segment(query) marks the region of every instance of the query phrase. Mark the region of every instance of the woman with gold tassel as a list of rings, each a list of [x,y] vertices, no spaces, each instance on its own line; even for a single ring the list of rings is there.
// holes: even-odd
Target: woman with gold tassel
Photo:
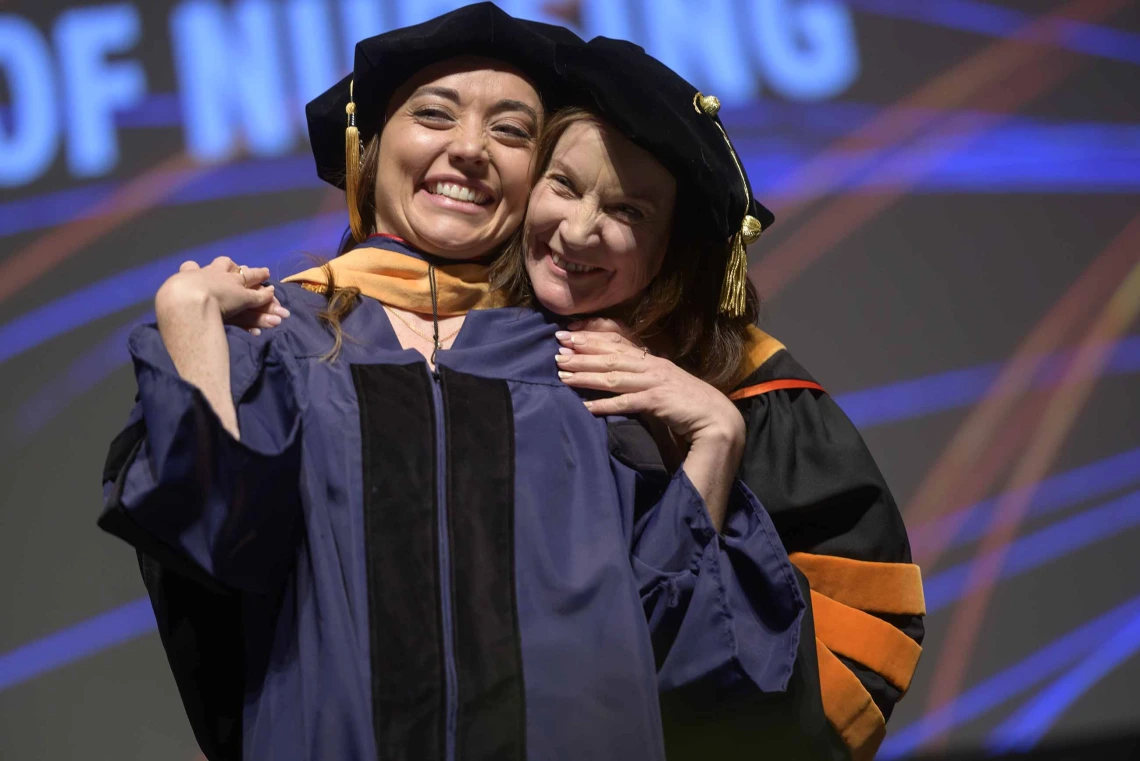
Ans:
[[[260,285],[267,273],[224,262],[184,267],[156,296],[158,323],[131,334],[140,401],[109,456],[101,526],[140,550],[169,656],[200,741],[215,758],[665,758],[657,691],[695,687],[727,694],[779,693],[791,678],[805,602],[770,519],[745,485],[734,480],[745,435],[741,413],[703,381],[689,379],[703,395],[650,399],[642,409],[665,424],[685,448],[673,470],[655,468],[655,444],[639,426],[595,416],[559,374],[559,319],[547,311],[498,307],[485,268],[522,222],[531,156],[546,105],[557,102],[559,77],[581,43],[556,30],[515,21],[487,3],[360,43],[353,75],[309,106],[310,132],[321,175],[334,179],[347,158],[353,247],[328,265],[274,289]],[[679,178],[662,169],[660,183],[617,205],[628,221],[645,212],[645,257],[623,275],[653,279],[652,256],[663,255]],[[189,587],[227,601],[207,638],[235,662],[227,675],[199,649],[206,609],[190,616],[184,595]],[[246,317],[260,336],[222,325]],[[336,110],[350,128],[327,129]],[[708,151],[732,152],[720,138]]]

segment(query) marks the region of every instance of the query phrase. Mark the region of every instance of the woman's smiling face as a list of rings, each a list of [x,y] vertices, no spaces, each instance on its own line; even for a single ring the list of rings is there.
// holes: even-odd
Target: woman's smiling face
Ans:
[[[590,119],[572,122],[557,142],[549,162],[532,191],[526,219],[526,268],[537,300],[550,311],[563,315],[598,313],[628,302],[643,291],[660,270],[668,246],[676,194],[676,180],[652,155],[602,123]]]
[[[428,253],[459,260],[481,256],[498,248],[523,221],[529,187],[529,165],[542,114],[542,104],[533,85],[519,72],[501,62],[467,57],[444,61],[425,68],[394,94],[381,138],[376,181],[376,230],[400,236]]]

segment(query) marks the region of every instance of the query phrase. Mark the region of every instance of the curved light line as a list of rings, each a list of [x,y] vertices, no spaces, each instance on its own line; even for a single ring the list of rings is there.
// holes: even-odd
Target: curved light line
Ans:
[[[1049,477],[1031,488],[1030,502],[1027,515],[1045,515],[1072,505],[1083,500],[1109,493],[1140,481],[1140,447]],[[990,528],[997,505],[1007,495],[1000,495],[967,507],[929,523],[907,527],[913,554],[924,556],[929,545],[936,543],[940,546],[952,547],[975,541],[985,535]],[[948,532],[951,537],[948,542],[944,537]]]
[[[1062,714],[1078,699],[1108,674],[1140,652],[1140,615],[1137,615],[1081,662],[1040,693],[997,728],[990,736],[987,746],[994,753],[1006,753],[1030,750],[1039,742]]]
[[[999,362],[979,365],[834,395],[834,399],[857,427],[863,428],[910,419],[924,415],[968,406],[983,397],[999,376],[1002,366]],[[1107,370],[1124,373],[1140,371],[1140,336],[1132,336],[1115,343]],[[1040,388],[1055,386],[1061,377],[1060,371],[1073,355],[1072,349],[1041,357],[1036,364],[1032,386]]]
[[[156,200],[136,194],[122,202],[121,211],[191,204],[250,195],[327,187],[314,173],[310,157],[290,156],[285,158],[243,161],[217,165],[205,174],[198,166],[175,171],[170,183],[176,186],[169,194]],[[106,212],[97,202],[105,196],[126,186],[108,181],[90,185],[17,200],[0,205],[0,237],[62,225],[79,224],[104,216]]]
[[[1013,37],[1030,17],[1021,11],[969,0],[936,0],[932,2],[914,2],[910,0],[846,0],[848,5],[862,12],[923,22],[960,30],[1000,37]],[[1140,36],[1129,32],[1099,25],[1059,21],[1064,34],[1054,42],[1059,47],[1075,52],[1124,62],[1140,64]]]
[[[1106,638],[1140,614],[1140,597],[1136,597],[1046,645],[1019,662],[986,679],[957,697],[950,703],[927,714],[915,722],[889,734],[876,757],[880,761],[892,761],[911,755],[940,731],[961,725],[981,716],[1045,680],[1095,648],[1101,646]]]
[[[1105,504],[1088,510],[1012,542],[1007,549],[992,550],[972,560],[953,566],[924,579],[923,584],[927,613],[932,614],[978,590],[986,583],[986,579],[978,574],[977,569],[1000,565],[999,578],[1007,579],[1041,566],[1067,554],[1140,525],[1140,490]]]
[[[1107,361],[1106,344],[1128,328],[1140,313],[1140,263],[1137,263],[1113,294],[1089,331],[1066,376],[1076,380],[1064,382],[1046,407],[1009,480],[1013,490],[1008,497],[999,501],[991,531],[982,539],[978,558],[971,566],[967,587],[969,591],[952,619],[948,638],[955,646],[940,653],[927,703],[933,708],[953,700],[963,678],[995,585],[1020,522],[1028,506],[1029,496],[1023,492],[1041,481],[1092,393],[1097,377]]]
[[[96,203],[87,210],[87,222],[79,225],[69,225],[52,230],[23,248],[0,263],[0,302],[26,287],[67,259],[158,203],[192,178],[209,171],[206,167],[191,168],[195,165],[186,154],[176,154],[157,164]]]
[[[896,151],[888,159],[887,171],[902,179],[879,194],[840,197],[828,204],[750,267],[750,274],[763,294],[771,297],[819,257],[894,203],[915,181],[984,130],[992,128],[1012,112],[1058,84],[1080,61],[1072,57],[1047,57],[1049,46],[1039,43],[1057,39],[1062,32],[1055,22],[1062,19],[1100,20],[1126,4],[1124,0],[1076,1],[1036,18],[1019,29],[1017,38],[998,41],[928,82],[804,164],[787,183],[791,190],[841,187],[881,160],[886,153],[926,132],[942,144],[935,147],[929,140],[915,152]],[[916,119],[914,114],[922,109],[957,108],[985,96],[987,114],[982,117]],[[806,201],[776,208],[784,226],[805,208]],[[849,165],[845,172],[836,172],[835,158],[861,150],[864,158]]]
[[[15,431],[9,430],[9,434],[25,439],[53,419],[74,399],[84,394],[129,360],[125,338],[136,325],[153,321],[155,313],[151,312],[128,323],[74,359],[63,373],[47,382],[23,403],[15,419]],[[312,221],[306,237],[295,242],[300,249],[306,251],[320,251],[326,249],[330,240],[330,229],[325,222],[325,213],[331,214],[343,205],[343,197],[338,193],[329,193],[318,210],[319,214]]]
[[[950,506],[974,502],[988,490],[1010,460],[1024,449],[1024,441],[1041,411],[1031,409],[1034,400],[1022,405],[1029,415],[1025,425],[1010,425],[1009,419],[1037,377],[1046,358],[1104,301],[1140,258],[1140,215],[1136,215],[1079,276],[1015,350],[979,404],[958,428],[903,510],[907,522],[930,521],[942,515]],[[919,562],[928,566],[934,565],[953,533],[933,538]],[[995,444],[1004,438],[1008,439],[1000,452],[995,450]]]
[[[145,635],[155,630],[156,626],[149,599],[143,597],[30,643],[0,656],[0,693],[48,672]]]
[[[275,266],[286,252],[295,252],[298,240],[307,240],[314,224],[327,228],[329,240],[343,227],[344,214],[330,213],[314,218],[301,220],[227,238],[172,254],[154,262],[124,272],[79,290],[30,312],[0,327],[0,362],[6,361],[48,341],[87,323],[150,299],[164,280],[177,270],[184,260],[209,261],[219,256],[239,257],[249,266]]]

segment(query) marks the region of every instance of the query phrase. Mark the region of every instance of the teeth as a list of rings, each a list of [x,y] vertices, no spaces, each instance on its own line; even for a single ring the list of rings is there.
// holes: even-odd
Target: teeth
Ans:
[[[569,272],[578,273],[586,273],[599,270],[600,268],[583,265],[567,261],[563,259],[555,253],[551,251],[551,256],[554,263],[561,268]]]
[[[478,204],[486,203],[487,195],[473,189],[451,183],[436,182],[433,192],[438,195],[442,195],[457,200]]]

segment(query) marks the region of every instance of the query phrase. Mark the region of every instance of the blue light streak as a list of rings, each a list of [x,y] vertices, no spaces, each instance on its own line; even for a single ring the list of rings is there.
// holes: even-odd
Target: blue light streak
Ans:
[[[1000,374],[1003,364],[995,362],[835,395],[834,399],[857,426],[863,428],[911,419],[916,417],[959,408],[975,403],[987,393]],[[1105,374],[1135,373],[1140,369],[1140,336],[1131,336],[1118,342],[1113,350],[1104,370]],[[1059,382],[1064,369],[1072,359],[1073,351],[1065,351],[1042,358],[1033,381],[1035,388],[1049,387]]]
[[[915,556],[921,556],[928,543],[940,541],[949,532],[955,532],[947,547],[959,546],[979,539],[992,529],[991,523],[999,500],[1019,495],[1032,494],[1027,514],[1031,517],[1038,517],[1064,508],[1086,499],[1107,494],[1140,481],[1140,447],[1045,479],[1033,487],[1026,487],[1004,495],[987,499],[931,522],[907,528]]]
[[[1023,27],[1033,22],[1034,16],[1016,10],[969,0],[942,0],[919,2],[911,0],[846,0],[847,5],[862,12],[899,18],[997,37],[1009,38],[1017,36]],[[1103,26],[1063,20],[1058,22],[1061,32],[1060,46],[1079,53],[1131,63],[1140,63],[1140,35]]]
[[[872,151],[855,151],[818,158],[823,143],[848,132],[880,111],[863,103],[797,105],[766,103],[725,112],[725,119],[759,196],[773,201],[828,193],[878,191],[906,182],[910,193],[1028,192],[1033,193],[1140,193],[1140,126],[1091,123],[1050,124],[1024,118],[1010,118],[1006,124],[974,137],[969,149],[953,150],[935,139],[907,149],[909,160],[919,161],[943,151],[947,154],[920,179],[906,174],[906,162],[886,160]],[[325,187],[316,177],[310,157],[300,155],[219,165],[191,181],[162,201],[161,206],[184,205],[220,199]],[[83,220],[102,197],[120,187],[121,183],[101,182],[0,204],[0,237]],[[818,173],[822,177],[847,179],[815,187],[804,187],[791,181],[809,160],[831,162],[833,170]],[[972,112],[913,109],[899,116],[944,125],[951,117],[969,122]]]
[[[23,315],[0,327],[0,362],[4,362],[48,341],[86,324],[152,298],[160,285],[186,260],[208,262],[219,256],[240,256],[246,266],[270,266],[274,269],[282,259],[297,253],[298,241],[309,240],[315,226],[327,233],[327,239],[332,240],[338,236],[346,217],[340,213],[331,213],[224,239],[176,253],[145,265],[121,273],[86,287]]]
[[[1140,525],[1140,491],[1136,491],[1106,504],[1086,511],[1021,538],[1010,544],[1004,557],[1000,578],[1004,580],[1019,575],[1079,549]],[[971,576],[974,566],[993,554],[989,554],[951,567],[923,580],[923,585],[928,615],[932,614],[955,602],[973,590]]]
[[[882,761],[892,761],[912,754],[926,742],[942,732],[973,720],[1049,678],[1089,652],[1101,646],[1106,639],[1140,615],[1140,597],[1136,597],[1041,648],[1020,662],[990,677],[962,694],[947,706],[931,712],[917,721],[891,733],[882,745],[876,758]]]
[[[1140,615],[1137,615],[1075,667],[1041,692],[993,731],[987,744],[990,750],[999,753],[1027,751],[1033,748],[1045,735],[1059,717],[1077,700],[1105,676],[1140,652]]]
[[[0,693],[48,672],[145,635],[155,630],[156,626],[149,599],[144,597],[32,642],[0,656]]]
[[[163,199],[158,207],[186,205],[222,199],[328,187],[316,177],[311,157],[291,156],[277,159],[251,160],[215,166],[205,173],[195,169],[181,170],[173,173],[194,175],[192,179]],[[93,216],[96,204],[126,184],[117,182],[99,182],[75,188],[13,201],[0,205],[0,236],[17,234],[74,222],[80,222]]]

